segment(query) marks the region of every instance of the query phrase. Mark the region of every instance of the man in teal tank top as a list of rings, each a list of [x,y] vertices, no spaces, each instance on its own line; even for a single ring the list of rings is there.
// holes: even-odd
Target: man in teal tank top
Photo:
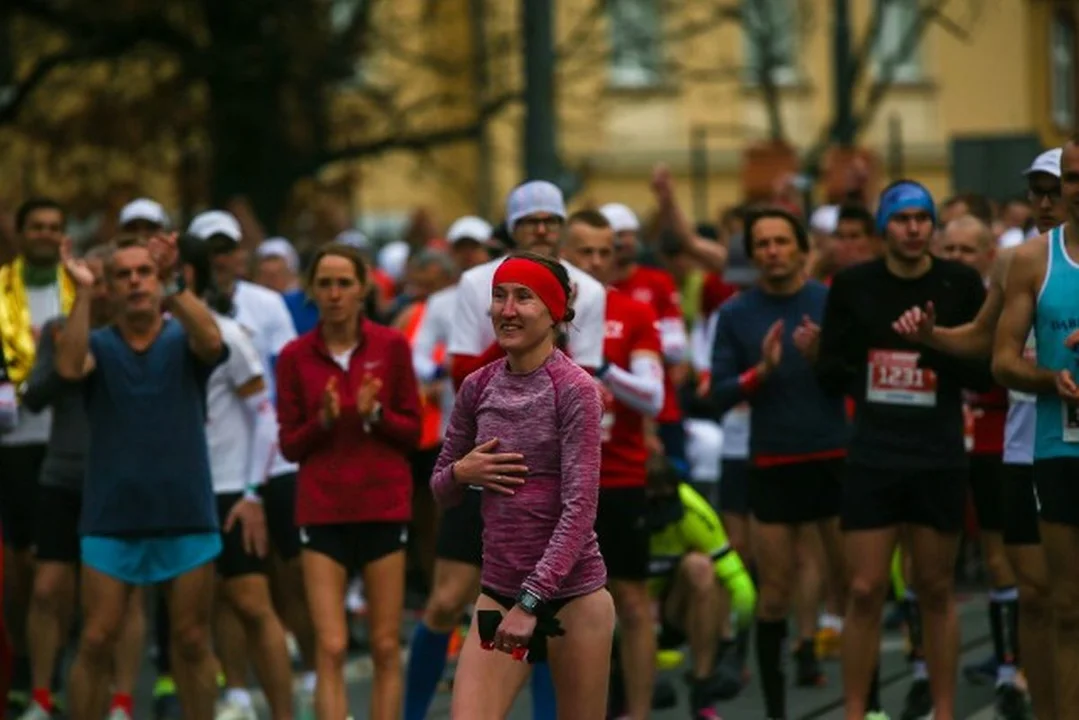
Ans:
[[[1065,146],[1061,157],[1061,190],[1067,212],[1067,222],[1017,248],[1005,286],[1004,307],[995,338],[993,369],[998,382],[1010,389],[1037,395],[1034,457],[1034,479],[1039,505],[1040,527],[1049,577],[1053,578],[1050,590],[1058,653],[1055,676],[1056,718],[1079,718],[1079,516],[1079,389],[1074,378],[1079,368],[1079,356],[1065,342],[1079,327],[1079,156],[1079,147],[1074,139]],[[1022,357],[1031,329],[1037,342],[1035,363]]]

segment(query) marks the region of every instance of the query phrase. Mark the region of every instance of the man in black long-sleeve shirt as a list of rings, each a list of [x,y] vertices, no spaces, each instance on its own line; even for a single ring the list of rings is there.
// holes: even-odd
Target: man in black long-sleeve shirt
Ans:
[[[876,221],[885,241],[885,257],[839,273],[832,284],[822,326],[817,370],[824,389],[853,396],[856,408],[841,510],[851,584],[843,641],[844,689],[847,719],[864,717],[864,705],[878,653],[881,611],[888,584],[890,558],[902,526],[908,529],[914,564],[914,584],[922,605],[928,668],[933,678],[932,705],[936,720],[953,720],[958,629],[952,594],[952,577],[965,506],[966,455],[963,434],[961,389],[985,390],[992,383],[987,362],[958,359],[911,344],[892,330],[892,320],[907,307],[933,302],[941,325],[959,325],[974,318],[986,293],[976,270],[929,256],[929,243],[934,230],[935,208],[929,192],[916,182],[902,181],[883,191]],[[928,703],[929,684],[915,684]]]

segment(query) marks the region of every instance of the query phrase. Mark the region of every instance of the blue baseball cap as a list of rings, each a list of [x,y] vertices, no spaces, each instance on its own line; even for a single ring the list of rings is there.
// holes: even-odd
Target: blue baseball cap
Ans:
[[[881,196],[876,215],[876,222],[878,233],[883,234],[892,215],[905,210],[916,209],[927,211],[935,224],[937,216],[934,201],[929,191],[918,182],[908,180],[896,183],[884,190]]]

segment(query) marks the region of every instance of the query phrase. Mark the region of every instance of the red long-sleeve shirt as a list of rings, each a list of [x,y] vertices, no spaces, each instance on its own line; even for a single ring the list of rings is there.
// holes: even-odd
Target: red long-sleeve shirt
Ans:
[[[328,351],[319,326],[285,346],[276,364],[279,441],[283,456],[300,464],[296,504],[296,521],[299,526],[372,521],[394,522],[410,520],[412,481],[408,455],[418,444],[421,428],[420,402],[408,342],[400,332],[363,320],[358,344],[349,357],[347,372]],[[356,395],[367,373],[383,381],[378,399],[382,407],[382,420],[367,428],[356,407]],[[341,415],[329,430],[321,426],[320,414],[323,392],[331,376],[337,378]]]

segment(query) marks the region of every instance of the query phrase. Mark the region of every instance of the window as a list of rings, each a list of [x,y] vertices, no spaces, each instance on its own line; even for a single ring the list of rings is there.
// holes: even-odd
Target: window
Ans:
[[[608,5],[611,41],[610,72],[610,84],[615,87],[635,88],[656,86],[661,80],[661,37],[662,29],[657,6],[657,0],[610,0]]]
[[[912,33],[916,33],[921,11],[918,0],[877,0],[877,11],[879,15],[879,33],[874,50],[874,66],[878,81],[903,83],[918,82],[923,78],[920,53],[921,37],[914,39]]]
[[[792,84],[798,80],[796,61],[796,41],[797,19],[793,0],[743,0],[743,35],[745,46],[746,81],[751,84],[760,84],[763,72],[769,72],[773,83],[782,84]]]
[[[347,31],[358,14],[365,11],[364,4],[366,0],[331,0],[329,9],[330,17],[330,26],[332,33],[336,37]],[[353,57],[342,58],[343,81],[348,84],[363,85],[365,80],[365,63],[361,51]],[[348,47],[350,43],[344,43],[343,47]]]
[[[1051,92],[1051,110],[1054,123],[1061,128],[1070,130],[1075,125],[1076,91],[1076,31],[1074,19],[1069,13],[1055,13],[1052,22],[1050,42]]]

